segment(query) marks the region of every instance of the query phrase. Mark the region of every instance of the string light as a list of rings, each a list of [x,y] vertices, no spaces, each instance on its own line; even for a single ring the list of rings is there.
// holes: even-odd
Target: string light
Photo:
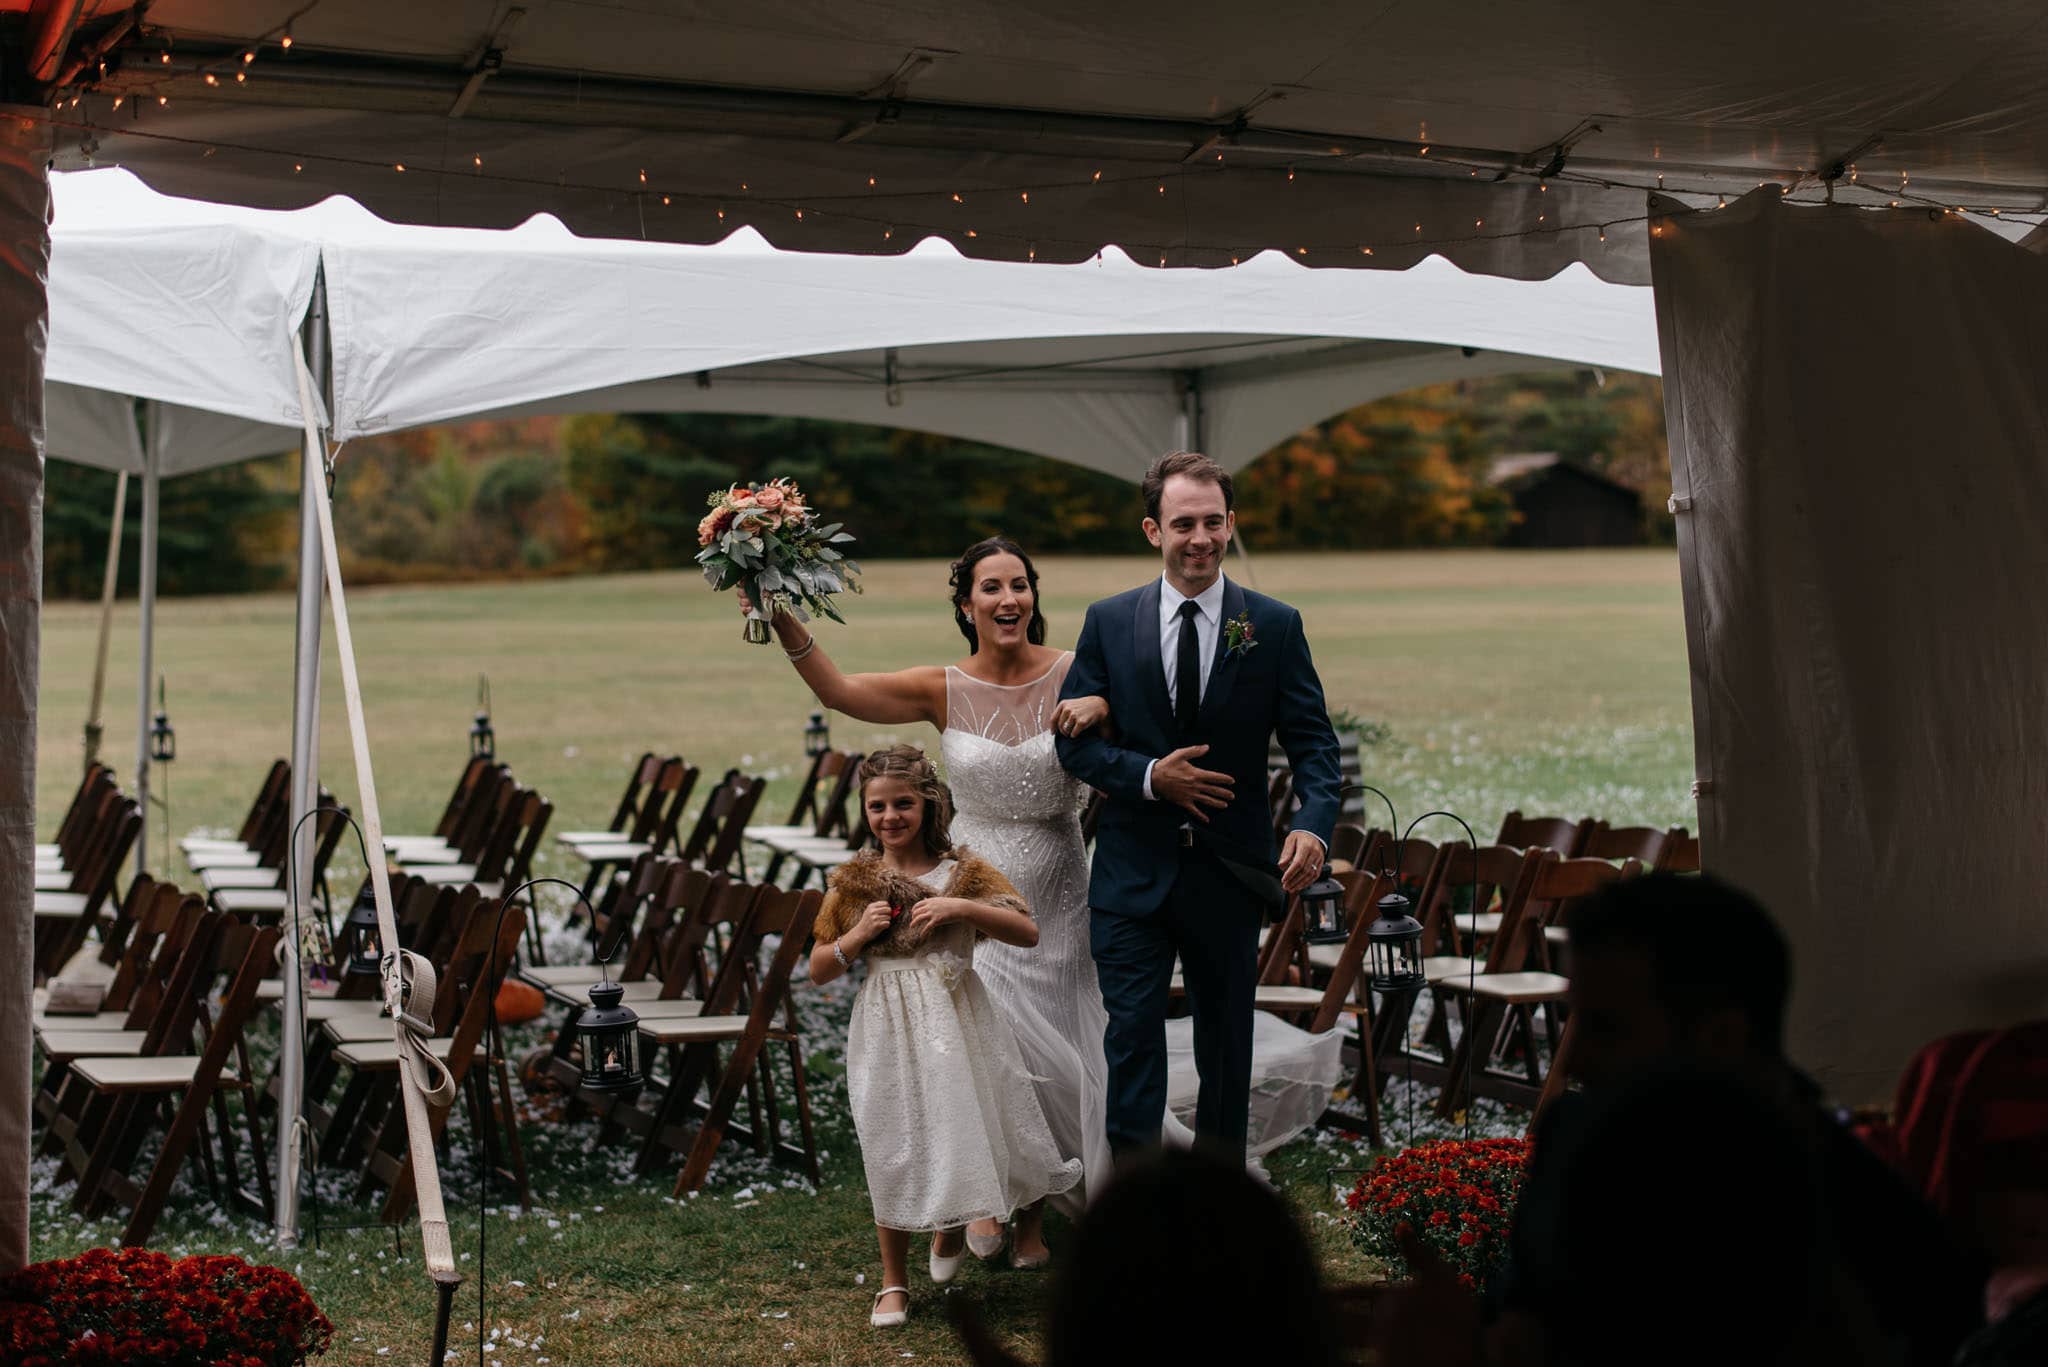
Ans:
[[[1538,220],[1539,223],[1546,221],[1547,215],[1539,213]]]
[[[978,237],[978,233],[976,230],[969,228],[966,234],[970,238],[974,238]]]
[[[403,163],[394,163],[394,172],[402,173],[407,169]]]
[[[242,60],[245,65],[253,63],[256,58],[256,53],[252,50],[246,50],[242,56]]]
[[[1027,255],[1028,260],[1035,262],[1036,255],[1035,242],[1032,242],[1028,248]]]
[[[1547,193],[1548,186],[1546,181],[1542,183],[1539,183],[1539,193]]]
[[[280,41],[280,46],[285,49],[289,49],[293,44],[293,38],[288,29],[282,35]]]
[[[1598,240],[1604,243],[1606,240],[1605,226],[1601,225],[1598,230]]]
[[[1420,234],[1422,230],[1422,226],[1419,222],[1414,225],[1414,231],[1418,234]]]
[[[1368,246],[1364,246],[1359,249],[1363,255],[1369,257],[1374,256],[1374,249]]]
[[[893,238],[893,226],[886,226],[883,235],[886,240]]]
[[[795,210],[795,216],[798,221],[802,221],[804,216],[803,211],[801,208]]]
[[[1430,146],[1425,144],[1420,149],[1418,155],[1421,156],[1426,156],[1430,150]]]
[[[1092,177],[1092,182],[1100,182],[1102,175],[1102,171],[1098,169],[1099,170],[1094,171]]]
[[[1021,201],[1027,205],[1029,202],[1029,191],[1020,192]]]
[[[1479,228],[1483,226],[1483,219],[1475,219],[1474,225],[1475,229]]]
[[[959,204],[964,204],[964,197],[956,191],[950,195],[952,202]]]
[[[641,168],[638,173],[638,177],[640,184],[645,185],[647,182],[647,174],[644,168]]]
[[[235,77],[237,84],[246,83],[247,79],[246,71],[236,70]]]
[[[475,167],[481,168],[483,164],[483,160],[479,154],[473,154],[473,162]]]
[[[294,163],[293,169],[295,174],[303,171],[303,163]]]
[[[124,96],[115,96],[112,103],[112,108],[116,109],[120,108],[124,101]]]
[[[867,183],[869,188],[875,188],[877,182],[874,176],[867,177]]]
[[[1160,195],[1164,195],[1166,192],[1166,188],[1163,183],[1162,183],[1157,186],[1157,190]]]
[[[1725,194],[1718,196],[1717,209],[1725,209],[1726,205],[1726,201]]]
[[[1295,180],[1296,172],[1293,166],[1287,167],[1287,179],[1290,183]]]
[[[160,107],[167,107],[168,103],[168,97],[163,95],[158,95],[158,102]]]
[[[219,84],[217,76],[211,72],[204,73],[204,81],[207,86],[216,86]]]
[[[167,66],[171,61],[171,57],[169,51],[165,51],[160,54],[160,63]]]
[[[663,206],[666,207],[671,204],[671,199],[669,195],[663,195],[661,201]]]

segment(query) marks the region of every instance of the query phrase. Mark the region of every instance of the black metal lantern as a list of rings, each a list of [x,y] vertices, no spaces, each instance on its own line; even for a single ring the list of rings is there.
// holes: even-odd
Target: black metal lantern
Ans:
[[[831,747],[829,729],[823,712],[813,712],[803,732],[804,753],[807,758],[815,758],[828,752]]]
[[[1309,944],[1330,944],[1343,942],[1348,936],[1344,908],[1345,888],[1334,876],[1326,863],[1319,878],[1298,895],[1303,917],[1303,937]]]
[[[367,880],[350,909],[344,924],[349,949],[344,972],[351,977],[376,976],[381,972],[382,949],[373,887]]]
[[[589,988],[590,1008],[581,1014],[576,1025],[581,1047],[581,1087],[592,1091],[628,1095],[638,1094],[644,1082],[639,1063],[638,1013],[621,1004],[625,992],[620,984],[605,980]]]
[[[495,759],[495,735],[491,724],[489,691],[487,677],[479,675],[478,708],[469,736],[471,758]]]
[[[150,731],[150,753],[153,760],[159,763],[170,763],[176,759],[175,732],[167,717],[164,679],[160,676],[158,705]]]
[[[1398,892],[1391,892],[1378,899],[1376,919],[1368,928],[1370,974],[1369,985],[1373,991],[1385,994],[1417,992],[1428,985],[1422,965],[1423,926],[1411,915],[1412,905],[1408,897]]]

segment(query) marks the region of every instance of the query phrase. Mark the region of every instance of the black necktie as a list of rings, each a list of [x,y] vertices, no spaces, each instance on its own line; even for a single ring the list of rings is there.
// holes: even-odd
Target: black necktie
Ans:
[[[1186,600],[1179,608],[1181,623],[1177,654],[1176,691],[1176,716],[1182,735],[1191,734],[1195,727],[1200,705],[1200,650],[1196,621],[1200,607],[1192,600]]]

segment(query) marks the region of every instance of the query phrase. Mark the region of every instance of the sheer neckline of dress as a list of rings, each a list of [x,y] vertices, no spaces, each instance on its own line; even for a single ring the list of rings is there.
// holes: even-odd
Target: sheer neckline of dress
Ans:
[[[1055,658],[1051,665],[1039,675],[1027,681],[1016,684],[1000,684],[981,679],[968,673],[958,665],[948,666],[949,671],[959,674],[969,681],[984,687],[1015,690],[1033,687],[1044,682],[1072,652],[1063,650]]]

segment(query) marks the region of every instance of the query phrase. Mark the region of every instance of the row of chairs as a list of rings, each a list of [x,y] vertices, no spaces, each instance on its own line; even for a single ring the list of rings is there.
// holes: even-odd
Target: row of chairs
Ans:
[[[51,843],[34,846],[33,943],[35,981],[39,984],[62,969],[85,946],[111,900],[123,864],[142,831],[145,819],[139,801],[121,790],[111,768],[95,763],[88,765]],[[110,965],[119,952],[119,944],[105,943],[101,951]]]
[[[264,999],[277,959],[279,929],[242,922],[169,884],[139,874],[120,907],[121,946],[104,993],[82,1010],[61,1010],[39,989],[34,1005],[35,1039],[44,1064],[32,1108],[43,1152],[58,1157],[60,1179],[74,1184],[72,1206],[89,1217],[126,1210],[125,1243],[146,1243],[180,1170],[190,1159],[206,1186],[260,1214],[270,1206],[270,1185],[245,1028]],[[229,1099],[238,1100],[250,1147],[239,1156]]]
[[[1466,841],[1399,840],[1390,830],[1341,829],[1332,852],[1392,881],[1411,897],[1415,916],[1422,922],[1426,989],[1409,1000],[1372,1000],[1361,984],[1354,984],[1358,1033],[1355,1094],[1375,1097],[1386,1079],[1396,1072],[1439,1085],[1438,1112],[1448,1118],[1478,1095],[1529,1106],[1533,1117],[1565,1087],[1571,1052],[1571,1023],[1565,1011],[1570,985],[1564,954],[1572,905],[1616,879],[1646,871],[1697,872],[1699,842],[1682,828],[1617,827],[1600,820],[1532,817],[1510,812],[1493,843],[1475,849]],[[1307,981],[1322,981],[1338,967],[1333,946],[1298,946],[1286,971]],[[1422,1040],[1411,1039],[1412,1013],[1427,1011]],[[1370,905],[1356,909],[1367,920],[1374,914]]]

